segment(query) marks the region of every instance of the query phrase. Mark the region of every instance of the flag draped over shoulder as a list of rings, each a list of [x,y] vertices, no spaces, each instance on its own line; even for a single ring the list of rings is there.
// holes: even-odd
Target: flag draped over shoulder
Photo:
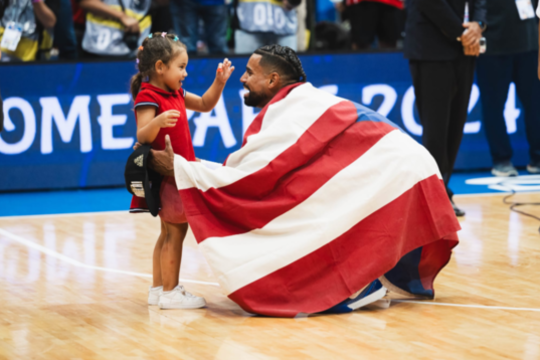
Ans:
[[[460,228],[448,198],[435,161],[423,147],[382,116],[362,106],[319,90],[308,83],[292,85],[281,90],[257,116],[246,132],[243,147],[229,156],[224,166],[212,170],[197,162],[189,162],[180,156],[175,156],[175,177],[190,226],[201,249],[227,295],[248,312],[274,316],[292,317],[298,314],[319,312],[334,306],[377,278],[392,290],[419,297],[433,298],[433,279],[450,259],[452,249],[458,242],[456,231]]]

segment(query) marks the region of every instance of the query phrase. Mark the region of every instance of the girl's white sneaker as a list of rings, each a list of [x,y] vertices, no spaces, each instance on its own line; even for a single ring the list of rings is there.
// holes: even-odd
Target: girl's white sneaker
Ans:
[[[201,308],[206,306],[206,302],[204,298],[196,296],[186,291],[183,286],[179,284],[171,291],[166,292],[162,292],[158,303],[160,309],[192,309]]]
[[[148,305],[158,305],[160,295],[162,294],[163,290],[163,286],[155,287],[151,287],[150,285],[149,289],[148,298]]]

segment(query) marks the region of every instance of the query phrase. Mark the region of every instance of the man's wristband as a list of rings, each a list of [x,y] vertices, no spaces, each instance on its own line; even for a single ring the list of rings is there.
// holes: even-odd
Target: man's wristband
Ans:
[[[485,22],[481,21],[477,21],[477,22],[479,25],[482,31],[483,31],[487,28],[487,24]]]

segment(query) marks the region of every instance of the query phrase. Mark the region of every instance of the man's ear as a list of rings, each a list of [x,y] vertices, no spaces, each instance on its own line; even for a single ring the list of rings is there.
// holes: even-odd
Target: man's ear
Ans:
[[[280,87],[280,81],[281,83],[280,75],[276,72],[272,72],[269,76],[269,88],[272,89],[276,87]]]

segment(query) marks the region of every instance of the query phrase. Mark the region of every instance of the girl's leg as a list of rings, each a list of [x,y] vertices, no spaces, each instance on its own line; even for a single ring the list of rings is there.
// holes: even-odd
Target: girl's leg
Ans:
[[[188,223],[180,224],[174,224],[165,222],[166,230],[166,235],[161,252],[161,274],[163,286],[163,291],[171,291],[179,284],[179,274],[181,262],[183,242],[187,232],[188,227]]]
[[[154,249],[153,256],[153,287],[163,286],[161,267],[161,253],[165,240],[167,236],[167,228],[164,221],[161,219],[161,231]]]

